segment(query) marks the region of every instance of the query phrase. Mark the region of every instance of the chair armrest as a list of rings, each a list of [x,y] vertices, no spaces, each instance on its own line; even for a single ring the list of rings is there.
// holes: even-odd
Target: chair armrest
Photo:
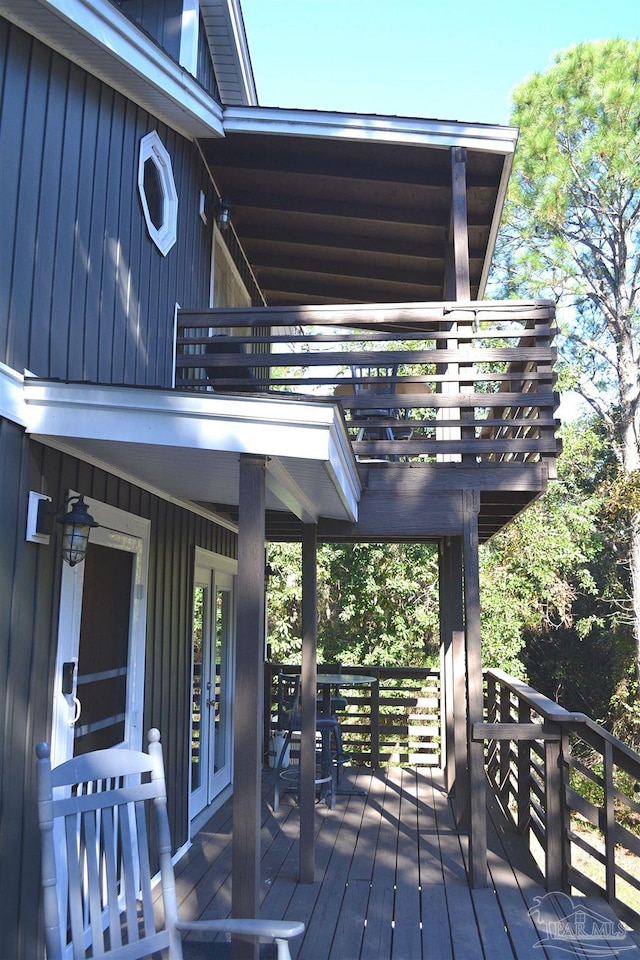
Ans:
[[[243,936],[268,938],[277,942],[278,960],[291,960],[288,943],[288,939],[302,934],[305,929],[304,923],[295,921],[277,921],[257,919],[224,919],[226,920],[178,921],[176,925],[177,930],[183,932],[202,932],[235,934]]]

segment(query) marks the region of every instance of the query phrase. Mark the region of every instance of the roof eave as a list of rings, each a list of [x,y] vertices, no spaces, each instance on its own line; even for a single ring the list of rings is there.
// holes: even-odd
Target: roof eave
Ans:
[[[511,157],[514,152],[518,134],[517,128],[495,125],[376,115],[254,106],[243,107],[228,106],[224,108],[223,125],[225,133],[245,133],[302,136],[352,140],[365,140],[441,148],[464,147]]]
[[[0,0],[0,14],[59,53],[123,94],[188,138],[205,137],[218,137],[222,135],[222,108],[188,71],[181,67],[114,5],[107,0]]]

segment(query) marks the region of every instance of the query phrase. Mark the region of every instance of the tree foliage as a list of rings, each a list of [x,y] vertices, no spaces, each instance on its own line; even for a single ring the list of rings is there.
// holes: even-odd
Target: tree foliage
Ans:
[[[564,362],[563,381],[581,393],[603,424],[617,460],[619,476],[612,487],[634,492],[639,487],[640,467],[640,153],[640,41],[610,40],[580,44],[558,56],[549,71],[531,76],[515,91],[513,121],[521,129],[494,280],[503,294],[550,296],[558,300],[563,335],[560,342]],[[635,496],[617,500],[624,506],[626,554],[636,641],[636,667],[640,672],[640,514]]]
[[[409,665],[430,665],[437,662],[439,643],[437,556],[435,548],[428,545],[402,544],[341,544],[320,546],[318,550],[318,660],[348,664]],[[299,546],[294,544],[271,544],[269,551],[269,640],[272,658],[280,662],[299,662],[301,655],[301,560]]]

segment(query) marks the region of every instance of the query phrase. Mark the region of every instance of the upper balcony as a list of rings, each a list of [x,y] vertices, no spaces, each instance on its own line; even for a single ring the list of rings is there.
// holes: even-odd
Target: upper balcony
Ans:
[[[451,488],[453,469],[459,482],[485,489],[485,507],[480,536],[487,538],[539,494],[548,477],[554,477],[558,450],[554,361],[554,305],[549,302],[480,302],[300,306],[179,312],[177,334],[175,387],[195,391],[305,397],[340,403],[366,489],[377,482],[387,484],[410,469],[429,467]]]

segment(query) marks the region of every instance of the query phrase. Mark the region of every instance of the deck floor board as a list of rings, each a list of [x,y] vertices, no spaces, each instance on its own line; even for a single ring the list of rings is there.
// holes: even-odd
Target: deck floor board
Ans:
[[[314,883],[298,883],[299,810],[292,795],[283,796],[277,815],[272,812],[273,771],[265,772],[262,815],[261,915],[303,920],[307,926],[304,936],[290,945],[294,960],[560,960],[577,960],[589,954],[579,943],[552,943],[547,936],[551,919],[562,919],[568,901],[546,895],[540,871],[520,837],[505,822],[496,803],[488,804],[488,887],[471,891],[467,881],[467,839],[456,832],[452,809],[439,771],[429,768],[386,769],[375,773],[357,768],[345,770],[345,786],[355,785],[366,791],[366,796],[339,796],[334,811],[321,804],[316,807],[316,869]],[[230,911],[231,854],[231,804],[227,803],[197,836],[176,869],[181,916],[225,917]],[[640,960],[638,941],[629,935],[622,944],[612,936],[601,943],[608,955]],[[594,898],[574,898],[594,913],[616,921],[609,905]]]

